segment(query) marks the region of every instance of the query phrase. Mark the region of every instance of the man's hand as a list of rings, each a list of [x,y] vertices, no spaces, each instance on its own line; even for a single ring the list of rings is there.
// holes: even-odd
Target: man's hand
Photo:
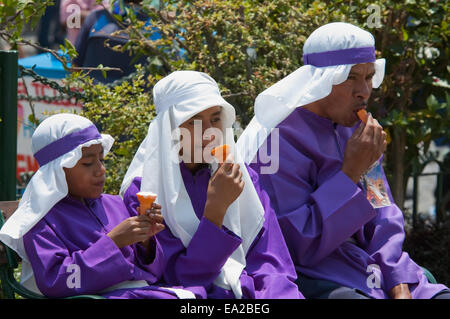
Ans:
[[[115,243],[120,248],[139,242],[147,242],[149,238],[164,229],[164,225],[162,224],[163,218],[161,215],[161,206],[157,204],[154,204],[153,208],[149,210],[144,214],[128,218],[123,221],[107,234]]]
[[[343,163],[342,171],[356,183],[358,182],[361,177],[375,161],[377,161],[385,150],[387,145],[386,138],[386,134],[381,126],[376,119],[375,120],[370,114],[366,125],[362,124],[355,131],[348,141],[346,146]]]
[[[242,173],[240,170],[240,165],[233,163],[230,155],[224,163],[220,165],[216,172],[209,182],[207,193],[207,200],[205,205],[204,216],[220,228],[222,225],[226,211],[231,204],[238,198],[242,191],[245,183],[242,180]]]
[[[393,287],[389,292],[389,295],[391,299],[412,299],[409,289],[409,288],[408,284],[403,283]]]

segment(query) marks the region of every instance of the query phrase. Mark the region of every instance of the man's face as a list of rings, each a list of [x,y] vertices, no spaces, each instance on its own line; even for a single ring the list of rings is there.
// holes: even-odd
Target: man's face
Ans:
[[[179,126],[184,129],[185,129],[190,133],[186,136],[182,136],[181,144],[183,155],[183,161],[190,163],[206,163],[208,162],[203,155],[207,146],[211,148],[215,145],[220,145],[222,138],[222,132],[221,112],[222,108],[219,106],[214,106],[203,111],[197,114]]]
[[[75,198],[79,199],[86,198],[98,198],[102,194],[105,181],[105,170],[103,156],[103,148],[101,144],[96,144],[89,147],[82,147],[82,157],[73,168],[64,168],[69,191],[69,194]]]
[[[351,127],[355,125],[359,120],[356,112],[363,108],[367,108],[367,103],[372,91],[372,79],[375,73],[375,68],[373,63],[365,63],[363,64],[358,64],[352,67],[349,73],[347,80],[338,85],[334,85],[330,94],[326,97],[318,101],[318,105],[320,113],[319,115],[323,116],[342,126]]]

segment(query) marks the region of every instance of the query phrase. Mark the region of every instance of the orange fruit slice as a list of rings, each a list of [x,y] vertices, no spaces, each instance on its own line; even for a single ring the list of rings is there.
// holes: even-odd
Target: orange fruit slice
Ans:
[[[152,207],[152,205],[156,199],[157,195],[153,193],[149,192],[139,192],[136,194],[140,205],[140,210],[141,214],[145,213],[146,211]]]
[[[357,113],[358,116],[363,123],[364,121],[364,124],[367,124],[368,115],[366,110],[364,109],[360,109]]]
[[[223,144],[212,149],[211,152],[212,155],[217,158],[217,160],[221,163],[225,162],[226,159],[230,151],[230,149],[229,145],[225,144]]]

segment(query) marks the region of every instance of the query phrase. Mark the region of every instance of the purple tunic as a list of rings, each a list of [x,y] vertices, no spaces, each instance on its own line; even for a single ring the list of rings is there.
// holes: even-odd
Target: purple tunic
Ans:
[[[164,278],[168,285],[204,286],[207,291],[209,298],[235,298],[233,291],[224,289],[213,284],[220,272],[222,267],[234,251],[241,243],[241,239],[225,227],[219,228],[203,216],[210,174],[209,167],[202,168],[193,175],[182,162],[180,167],[185,186],[190,197],[195,212],[200,221],[198,228],[187,248],[183,244],[180,240],[173,235],[168,227],[156,236],[164,251],[164,257],[166,262]],[[246,260],[246,266],[241,275],[240,280],[243,294],[243,298],[254,299],[269,298],[279,298],[292,299],[303,298],[295,283],[296,275],[294,267],[274,213],[270,206],[267,194],[259,188],[257,173],[247,167],[265,211],[265,222],[260,232],[247,253]],[[136,177],[124,195],[124,203],[134,211],[138,205],[136,194],[140,190],[141,177]]]
[[[365,191],[360,183],[356,184],[341,170],[346,143],[356,128],[335,127],[331,121],[302,108],[298,108],[278,126],[280,139],[279,144],[279,170],[274,174],[260,174],[261,187],[267,191],[275,211],[297,271],[309,277],[331,281],[350,288],[357,288],[373,298],[389,298],[387,292],[399,283],[408,283],[413,298],[430,298],[447,287],[443,285],[429,283],[422,269],[401,249],[405,237],[403,214],[395,204],[388,207],[374,209],[366,198]],[[259,152],[255,163],[250,166],[258,172],[263,165],[259,160]],[[394,202],[383,171],[384,181],[392,203]],[[270,150],[271,137],[267,137],[265,147]],[[380,285],[376,285],[375,276],[380,279]]]
[[[27,255],[32,266],[37,286],[42,293],[49,297],[63,297],[84,294],[99,294],[107,298],[176,298],[176,294],[172,292],[153,284],[159,280],[163,271],[163,260],[161,248],[155,239],[152,240],[152,250],[151,254],[139,243],[124,247],[119,249],[116,245],[106,234],[126,218],[133,216],[134,212],[129,212],[120,197],[103,194],[97,199],[86,199],[87,206],[72,197],[67,196],[55,205],[24,237],[24,245]],[[138,281],[145,280],[150,285],[139,288],[120,289],[101,293],[104,289],[125,281]],[[78,266],[80,278],[80,286],[68,284],[75,272],[74,264]],[[199,298],[206,296],[203,287],[193,287],[189,289]]]

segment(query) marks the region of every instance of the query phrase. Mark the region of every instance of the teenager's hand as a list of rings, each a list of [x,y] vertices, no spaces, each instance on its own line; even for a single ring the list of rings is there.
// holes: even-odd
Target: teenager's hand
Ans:
[[[245,184],[242,178],[242,173],[240,170],[240,165],[232,162],[232,156],[230,155],[224,163],[220,165],[216,172],[210,180],[207,192],[207,200],[205,205],[204,216],[220,228],[222,225],[225,214],[228,208],[239,196],[242,192]]]
[[[150,236],[152,236],[165,228],[162,223],[163,219],[160,210],[161,206],[155,203],[153,208],[149,210],[144,214],[128,218],[123,221],[107,234],[115,243],[120,248],[140,242],[144,242],[148,240]]]
[[[387,145],[386,138],[386,134],[381,126],[376,119],[374,119],[370,114],[366,125],[362,123],[354,132],[347,143],[344,156],[342,171],[356,183],[358,182],[361,177],[375,161],[377,161],[385,150]]]

